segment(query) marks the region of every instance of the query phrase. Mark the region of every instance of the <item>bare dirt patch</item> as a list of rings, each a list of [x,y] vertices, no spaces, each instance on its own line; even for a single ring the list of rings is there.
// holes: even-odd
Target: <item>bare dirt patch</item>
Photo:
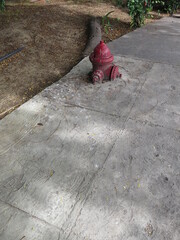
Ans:
[[[111,4],[105,3],[86,2],[77,4],[71,1],[55,0],[48,1],[44,0],[30,2],[28,1],[9,1],[6,12],[0,14],[0,57],[22,46],[25,47],[23,51],[7,60],[0,63],[0,119],[49,85],[58,80],[70,70],[75,65],[82,59],[82,53],[85,47],[87,40],[87,24],[92,16],[98,17],[102,17],[110,11],[114,11],[111,15],[111,27],[108,33],[103,32],[103,38],[106,42],[112,40],[131,31],[130,26],[130,18],[126,9],[119,9]]]

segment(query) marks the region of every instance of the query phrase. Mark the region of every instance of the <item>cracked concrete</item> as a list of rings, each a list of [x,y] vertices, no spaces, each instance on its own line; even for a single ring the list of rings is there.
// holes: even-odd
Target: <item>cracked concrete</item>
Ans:
[[[129,51],[125,57],[121,55],[122,46],[117,44],[122,38],[109,45],[118,51],[115,61],[123,75],[121,79],[99,85],[93,85],[89,82],[88,73],[92,68],[88,58],[84,59],[63,78],[43,91],[9,115],[0,121],[0,240],[49,240],[85,240],[117,240],[121,239],[136,240],[154,239],[159,240],[178,240],[180,225],[180,167],[179,163],[180,149],[180,106],[179,92],[180,88],[179,53],[177,46],[171,48],[175,54],[170,56],[171,65],[168,60],[169,54],[165,50],[165,45],[162,44],[158,62],[151,56],[156,55],[157,47],[151,48],[152,54],[148,57],[147,53],[142,60],[142,54],[129,57]],[[132,40],[142,36],[147,37],[152,33],[151,40],[155,45],[156,41],[169,34],[166,40],[179,41],[179,29],[180,23],[177,19],[172,24],[172,18],[166,18],[156,23],[156,30],[153,24],[133,32],[125,43],[130,45]],[[165,58],[161,59],[161,52],[164,46]],[[137,48],[144,48],[140,43]]]

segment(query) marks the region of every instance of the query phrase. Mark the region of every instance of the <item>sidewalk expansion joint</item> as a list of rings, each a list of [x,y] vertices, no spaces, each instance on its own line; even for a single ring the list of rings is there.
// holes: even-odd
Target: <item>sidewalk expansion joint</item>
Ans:
[[[4,201],[0,199],[0,202],[4,204],[9,206],[11,208],[16,209],[14,210],[19,211],[27,215],[32,218],[37,220],[45,224],[58,230],[58,231],[62,231],[62,229],[57,226],[50,223],[45,220],[38,217],[34,215],[33,215],[26,211],[21,209],[21,208],[18,207]]]

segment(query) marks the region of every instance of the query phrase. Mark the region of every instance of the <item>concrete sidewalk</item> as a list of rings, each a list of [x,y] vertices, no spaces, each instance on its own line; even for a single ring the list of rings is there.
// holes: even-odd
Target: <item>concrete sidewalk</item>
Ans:
[[[153,239],[158,240],[179,240],[180,232],[180,96],[180,39],[180,19],[166,18],[154,24],[148,25],[109,44],[110,48],[116,54],[115,61],[123,75],[121,79],[95,86],[89,83],[88,74],[92,66],[87,58],[80,62],[72,71],[59,81],[46,89],[42,92],[0,121],[0,240],[139,240]],[[141,39],[151,39],[149,44]],[[147,49],[150,43],[151,49]]]
[[[134,31],[110,43],[109,46],[112,51],[112,53],[118,56],[123,56],[123,55],[131,57],[136,57],[150,60],[154,62],[167,63],[167,64],[178,65],[180,64],[180,28],[179,24],[180,20],[179,18],[164,18],[160,20],[141,28]]]

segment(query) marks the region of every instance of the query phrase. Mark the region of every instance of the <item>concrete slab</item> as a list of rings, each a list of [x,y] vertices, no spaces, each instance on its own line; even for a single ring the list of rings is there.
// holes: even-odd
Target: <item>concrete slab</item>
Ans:
[[[142,121],[147,121],[155,124],[161,126],[168,128],[180,130],[180,93],[179,95],[180,89],[180,70],[179,66],[168,65],[162,64],[154,64],[152,68],[148,73],[145,82],[136,99],[134,106],[129,118],[138,119]]]
[[[91,69],[91,65],[87,58],[80,63],[68,74],[62,79],[43,91],[9,115],[0,121],[0,240],[28,239],[77,240],[91,239],[102,240],[142,240],[147,239],[162,240],[167,239],[178,240],[180,225],[179,199],[180,195],[180,171],[179,162],[180,150],[179,146],[180,136],[180,111],[179,84],[180,74],[178,64],[172,61],[171,64],[160,63],[128,57],[116,56],[115,61],[123,75],[121,79],[95,86],[89,83],[88,74]],[[169,26],[173,39],[177,39],[179,31],[165,19],[166,25],[163,21],[158,23],[157,32]],[[178,49],[174,59],[179,55]]]
[[[126,35],[108,44],[113,54],[118,55],[123,55],[151,60],[151,61],[171,64],[176,65],[180,65],[180,18],[164,18],[152,24],[149,24]]]
[[[118,65],[123,76],[122,79],[118,79],[113,82],[107,82],[104,84],[98,84],[96,85],[90,84],[88,73],[92,70],[92,66],[88,58],[86,58],[68,74],[57,83],[52,86],[48,88],[42,93],[44,97],[49,96],[56,98],[63,102],[67,104],[83,107],[107,114],[112,115],[118,116],[121,120],[126,119],[129,113],[136,95],[137,90],[141,88],[144,83],[146,74],[152,67],[153,63],[149,62],[145,62],[140,60],[135,60],[128,58],[120,57],[116,57],[114,62]]]
[[[180,192],[180,175],[179,154],[180,136],[179,132],[156,126],[145,123],[141,123],[137,121],[129,120],[126,125],[126,127],[119,137],[103,169],[99,174],[91,188],[92,192],[87,201],[75,226],[72,231],[69,239],[90,239],[94,240],[109,239],[120,240],[118,239],[134,240],[155,239],[160,240],[169,239],[178,240],[180,235],[180,210],[179,206]]]
[[[173,17],[178,18],[180,18],[180,14],[176,13],[178,14],[173,14]]]
[[[40,219],[56,227],[61,230],[60,235],[67,236],[79,213],[89,193],[89,189],[97,174],[102,168],[117,137],[117,132],[121,130],[122,124],[118,119],[112,116],[104,116],[104,114],[80,108],[65,106],[54,99],[48,98],[48,101],[39,94],[14,112],[2,120],[0,125],[1,139],[0,164],[0,200],[9,204],[15,208],[25,212],[32,217]],[[0,231],[0,240],[3,235]],[[9,131],[5,130],[9,127]]]
[[[128,57],[115,57],[115,64],[118,66],[122,73],[122,79],[118,79],[113,82],[108,82],[101,85],[89,85],[87,76],[89,71],[91,70],[91,65],[87,57],[64,78],[43,92],[43,96],[51,95],[51,98],[56,97],[67,104],[83,107],[119,117],[122,121],[129,117],[136,119],[146,120],[159,125],[174,129],[180,129],[180,98],[179,94],[180,88],[179,82],[180,78],[180,74],[179,67],[175,65],[154,63],[149,61],[136,60]]]
[[[21,240],[35,239],[40,240],[50,240],[48,239],[58,240],[59,238],[59,230],[55,227],[36,218],[32,217],[28,214],[13,207],[8,204],[4,203],[0,200],[0,239],[5,240],[16,240],[14,239]]]

